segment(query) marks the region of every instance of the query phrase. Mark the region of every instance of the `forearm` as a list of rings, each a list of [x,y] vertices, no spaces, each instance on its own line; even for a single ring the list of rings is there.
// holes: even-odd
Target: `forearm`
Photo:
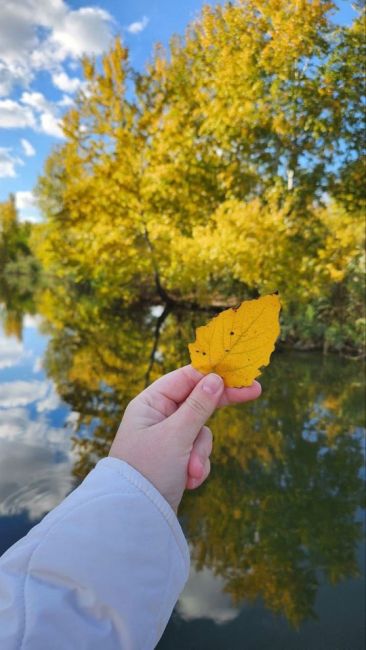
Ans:
[[[124,462],[111,458],[101,460],[80,486],[21,540],[0,558],[0,645],[3,650],[38,650],[44,647],[62,650],[74,647],[79,649],[132,650],[154,648],[164,629],[177,599],[188,576],[189,560],[186,541],[173,511],[153,486],[140,474]]]

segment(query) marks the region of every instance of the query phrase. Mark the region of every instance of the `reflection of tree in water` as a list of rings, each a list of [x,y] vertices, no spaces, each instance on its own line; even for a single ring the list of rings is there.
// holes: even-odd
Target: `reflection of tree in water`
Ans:
[[[23,316],[27,313],[34,314],[34,293],[36,285],[40,283],[40,266],[33,256],[29,244],[32,228],[31,224],[26,222],[20,222],[16,207],[15,196],[11,194],[7,201],[0,202],[0,318],[5,334],[9,336],[15,336],[20,340],[22,335]]]
[[[360,526],[354,519],[356,509],[361,504],[362,482],[359,476],[362,457],[356,426],[361,426],[362,404],[355,377],[359,369],[356,364],[329,357],[319,362],[319,357],[278,354],[264,376],[265,391],[259,402],[219,411],[211,421],[215,437],[212,475],[206,486],[196,494],[187,495],[183,501],[181,513],[193,550],[193,560],[198,568],[209,567],[225,579],[226,589],[235,601],[262,597],[270,609],[284,614],[295,624],[312,615],[315,596],[322,576],[333,583],[357,573],[355,550],[361,535]],[[42,312],[53,320],[49,327],[52,336],[47,355],[47,368],[63,398],[79,413],[79,426],[87,425],[94,431],[91,438],[77,436],[74,443],[79,455],[73,471],[82,478],[98,458],[106,454],[127,403],[144,385],[148,373],[150,382],[161,374],[187,362],[187,342],[192,340],[194,327],[208,316],[171,313],[157,321],[149,308],[139,308],[120,315],[105,311],[84,298],[77,301],[64,295],[61,301],[52,293],[43,296]]]
[[[34,287],[38,280],[37,271],[26,259],[22,264],[18,263],[13,274],[9,273],[6,275],[0,272],[0,320],[6,336],[15,336],[20,340],[22,337],[23,319],[25,314],[35,314],[34,291]]]
[[[124,312],[108,310],[92,301],[84,295],[73,295],[59,286],[57,292],[44,291],[38,306],[47,320],[46,331],[52,335],[46,356],[45,367],[56,383],[60,395],[79,415],[79,428],[90,427],[93,431],[93,439],[79,437],[75,438],[75,446],[80,452],[79,459],[74,468],[75,474],[82,478],[93,465],[96,458],[106,454],[120,422],[122,412],[128,403],[145,385],[164,373],[188,361],[186,341],[187,325],[180,314],[165,318],[163,313],[160,317],[154,316],[154,307],[143,306]]]
[[[266,376],[264,396],[257,403],[217,413],[212,424],[215,434],[215,450],[212,475],[199,498],[190,497],[182,504],[188,533],[193,540],[193,556],[197,569],[207,566],[226,579],[226,589],[236,601],[262,597],[270,609],[284,614],[295,624],[312,615],[315,596],[321,578],[333,583],[357,574],[355,552],[357,543],[361,538],[361,526],[354,520],[356,508],[362,505],[362,481],[359,476],[363,461],[357,424],[362,417],[362,397],[358,395],[354,363],[344,365],[340,377],[338,359],[326,359],[322,366],[310,356],[278,355]],[[347,407],[348,400],[352,400],[353,410]],[[338,405],[336,410],[329,408],[329,404]]]

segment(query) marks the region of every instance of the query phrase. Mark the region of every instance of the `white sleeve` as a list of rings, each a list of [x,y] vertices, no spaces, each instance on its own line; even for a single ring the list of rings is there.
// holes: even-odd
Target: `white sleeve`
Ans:
[[[188,577],[189,567],[188,546],[175,514],[169,505],[152,484],[128,464],[115,458],[102,459],[76,490],[0,558],[0,650],[145,650],[153,649],[163,633],[177,599]]]

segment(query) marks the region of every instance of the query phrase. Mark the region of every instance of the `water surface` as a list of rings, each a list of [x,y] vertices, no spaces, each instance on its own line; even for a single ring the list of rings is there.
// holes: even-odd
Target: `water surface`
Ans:
[[[181,522],[189,542],[192,560],[191,576],[158,648],[162,650],[250,649],[257,650],[360,650],[364,648],[364,544],[363,523],[364,435],[363,370],[359,362],[313,353],[277,352],[262,377],[263,396],[255,403],[220,410],[212,419],[214,447],[211,478],[199,491],[185,494],[180,511]],[[122,314],[110,314],[84,300],[56,310],[52,295],[43,299],[41,315],[18,318],[16,327],[3,307],[3,327],[0,334],[0,553],[23,535],[83,478],[96,461],[107,453],[125,406],[137,391],[160,374],[187,362],[186,343],[192,339],[194,327],[207,319],[207,314],[172,313],[164,316],[159,309],[142,308]]]

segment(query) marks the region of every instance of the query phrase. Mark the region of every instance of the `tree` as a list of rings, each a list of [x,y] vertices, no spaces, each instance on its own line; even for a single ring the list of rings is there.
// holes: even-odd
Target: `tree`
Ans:
[[[291,0],[285,4],[274,0],[240,0],[222,5],[204,7],[199,17],[188,27],[184,38],[173,37],[168,54],[159,45],[145,72],[137,75],[130,67],[127,52],[118,39],[99,65],[87,58],[83,65],[88,86],[63,121],[66,141],[48,160],[38,191],[47,221],[35,245],[45,266],[58,276],[91,289],[98,300],[128,304],[141,300],[217,304],[280,289],[286,322],[298,334],[296,323],[303,321],[309,304],[324,323],[314,341],[321,345],[336,313],[332,305],[347,277],[346,261],[358,269],[360,254],[356,235],[347,244],[347,256],[338,256],[338,266],[326,260],[324,244],[334,232],[342,233],[344,215],[352,214],[352,222],[362,223],[358,177],[360,173],[360,134],[349,108],[360,112],[357,67],[360,61],[360,22],[349,28],[334,27],[330,17],[335,5],[327,0]],[[338,347],[360,345],[358,334],[342,334]],[[320,311],[319,286],[327,309]],[[341,294],[349,302],[355,294],[347,290]]]
[[[335,97],[339,105],[337,119],[339,124],[340,138],[335,144],[337,155],[339,159],[339,169],[330,183],[331,193],[351,212],[364,211],[366,206],[366,195],[364,179],[366,162],[365,155],[365,125],[366,80],[364,75],[366,11],[364,4],[356,3],[355,8],[359,7],[359,15],[349,29],[339,31],[336,38],[336,46],[332,48],[332,52],[325,68],[325,91],[327,95]]]

